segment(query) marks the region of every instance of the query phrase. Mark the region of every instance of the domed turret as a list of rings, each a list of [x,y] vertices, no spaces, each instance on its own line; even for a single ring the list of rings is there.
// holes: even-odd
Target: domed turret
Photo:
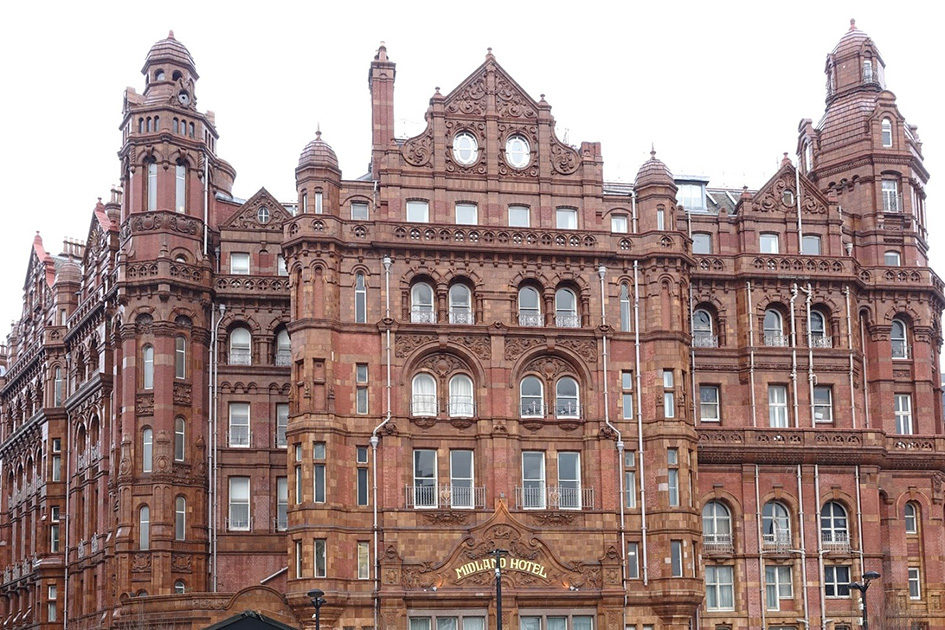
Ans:
[[[339,201],[339,195],[341,174],[337,157],[333,149],[323,140],[319,128],[314,139],[306,145],[301,153],[296,171],[296,181],[299,198],[299,213],[333,213]]]
[[[833,50],[827,57],[825,71],[827,78],[826,86],[828,103],[848,93],[855,91],[881,91],[884,87],[884,63],[872,39],[864,32],[856,27],[855,20],[851,20],[849,29],[839,41]]]
[[[196,70],[194,61],[188,49],[174,37],[174,32],[170,31],[167,37],[155,43],[151,48],[142,67],[142,73],[147,74],[149,68],[164,63],[182,67],[189,70],[194,80],[199,78]],[[166,78],[172,78],[169,74]]]
[[[833,50],[831,54],[841,57],[858,52],[864,42],[870,39],[866,33],[856,27],[854,19],[851,19],[849,29],[841,38]]]
[[[67,283],[79,283],[81,280],[81,272],[79,266],[74,262],[68,260],[58,265],[56,271],[56,284]]]
[[[298,169],[310,167],[327,167],[337,169],[339,165],[337,157],[333,149],[322,139],[320,130],[316,132],[316,137],[306,145],[300,155]]]
[[[656,154],[655,149],[651,149],[650,158],[642,164],[636,176],[635,183],[636,188],[649,185],[674,185],[674,179],[672,173],[664,163],[655,157]]]

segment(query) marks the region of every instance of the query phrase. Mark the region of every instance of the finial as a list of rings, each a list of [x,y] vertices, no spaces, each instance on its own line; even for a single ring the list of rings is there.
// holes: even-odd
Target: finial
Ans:
[[[855,20],[855,18],[851,18],[850,21],[850,29],[848,30],[852,31],[856,29]]]
[[[486,60],[494,60],[494,56],[492,52],[492,47],[488,47],[487,50]]]
[[[651,159],[655,159],[656,152],[655,150],[655,146],[653,142],[651,142],[651,152],[650,150]]]
[[[788,156],[788,152],[783,152],[783,157],[781,163],[782,166],[790,165],[792,163],[789,157]]]
[[[381,41],[378,48],[377,52],[375,56],[375,60],[382,61],[387,61],[388,59],[386,52],[386,46],[384,41]]]
[[[174,33],[173,30],[169,30],[168,37],[168,39],[175,39]]]
[[[316,135],[316,140],[320,140],[321,138],[322,133],[320,129],[320,122],[317,122]]]
[[[743,199],[750,199],[751,197],[750,192],[749,194],[747,185],[743,185],[743,189],[740,198]]]

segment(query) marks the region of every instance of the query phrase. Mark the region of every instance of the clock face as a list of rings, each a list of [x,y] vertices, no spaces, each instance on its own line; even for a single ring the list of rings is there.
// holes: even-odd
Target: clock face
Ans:
[[[190,102],[190,98],[189,94],[185,91],[181,91],[178,95],[179,102],[183,105],[188,105]]]

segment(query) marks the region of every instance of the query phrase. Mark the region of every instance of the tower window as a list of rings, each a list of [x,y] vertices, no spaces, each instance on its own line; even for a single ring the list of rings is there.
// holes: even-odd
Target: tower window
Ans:
[[[873,69],[871,60],[868,59],[863,61],[863,79],[864,83],[869,83],[873,81]]]
[[[898,189],[898,181],[891,179],[884,179],[881,184],[883,207],[883,212],[900,212]]]
[[[883,147],[892,147],[892,124],[890,118],[884,118],[881,123],[881,141]]]
[[[260,206],[257,212],[257,221],[261,224],[265,225],[270,221],[271,215],[269,209],[265,206]]]
[[[161,81],[165,80],[166,76],[164,71],[161,69],[159,69],[155,71],[155,75],[154,77],[155,81]]]
[[[157,200],[157,164],[153,159],[147,162],[147,210],[151,211],[156,210]],[[148,119],[149,123],[150,126],[150,119]]]
[[[182,163],[178,163],[175,168],[175,207],[177,212],[181,213],[185,212],[186,204],[186,166]]]

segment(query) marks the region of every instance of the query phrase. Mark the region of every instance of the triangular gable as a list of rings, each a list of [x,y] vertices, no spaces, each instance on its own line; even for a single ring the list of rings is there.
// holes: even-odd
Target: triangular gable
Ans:
[[[502,117],[536,119],[538,111],[538,102],[531,98],[527,93],[495,60],[494,56],[489,51],[485,61],[444,98],[446,110],[451,113],[480,116],[493,111]],[[490,77],[495,82],[490,86]]]
[[[265,230],[281,232],[283,225],[292,218],[289,212],[263,187],[239,207],[233,215],[220,224],[220,228]],[[269,219],[265,224],[259,221],[259,209],[264,206],[269,211]]]
[[[53,258],[45,251],[41,236],[37,230],[31,249],[26,274],[24,280],[24,290],[28,290],[32,278],[38,265],[43,265],[44,269],[46,283],[49,287],[53,286],[55,279],[55,264]]]
[[[797,209],[796,190],[796,173],[794,165],[788,160],[784,160],[780,169],[753,195],[748,203],[740,202],[736,211],[741,212],[747,209],[754,212],[796,214]],[[829,205],[828,201],[815,185],[802,173],[800,177],[801,199],[801,209],[806,214],[826,214]],[[794,192],[790,199],[785,199],[784,190],[789,190]]]

